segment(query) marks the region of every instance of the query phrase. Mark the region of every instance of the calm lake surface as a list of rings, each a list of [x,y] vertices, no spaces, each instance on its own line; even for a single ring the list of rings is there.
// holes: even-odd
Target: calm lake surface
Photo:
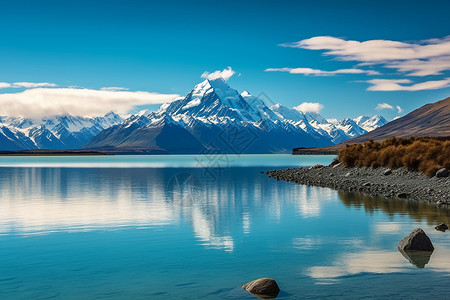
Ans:
[[[274,180],[259,172],[266,170],[330,163],[334,156],[245,155],[223,155],[219,156],[91,156],[69,157],[0,157],[0,299],[256,299],[239,288],[241,284],[260,277],[275,277],[281,289],[279,299],[324,298],[369,298],[450,299],[450,233],[435,231],[434,226],[441,222],[449,223],[450,211],[433,206],[371,198],[356,194]],[[431,257],[405,258],[397,249],[397,242],[416,227],[422,227],[434,243],[435,250]]]

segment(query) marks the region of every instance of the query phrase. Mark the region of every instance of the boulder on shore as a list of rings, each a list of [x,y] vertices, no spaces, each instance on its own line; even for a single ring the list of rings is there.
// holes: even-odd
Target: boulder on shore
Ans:
[[[408,198],[408,194],[404,192],[400,192],[402,193],[398,193],[397,196],[399,198],[404,198],[402,199]]]
[[[438,178],[448,177],[449,175],[449,170],[445,168],[444,168],[437,170],[435,176]]]
[[[340,164],[340,162],[338,158],[334,158],[330,165],[330,166],[334,166],[338,164]]]
[[[258,297],[259,298],[266,299],[275,298],[278,294],[280,290],[275,280],[270,278],[260,278],[242,285],[240,287],[244,289],[250,293]]]
[[[409,235],[405,237],[400,241],[398,245],[398,249],[401,251],[434,251],[434,247],[431,242],[429,238],[421,228],[415,228]]]
[[[385,169],[387,170],[383,171],[383,175],[387,176],[388,175],[392,174],[392,170],[390,169]]]

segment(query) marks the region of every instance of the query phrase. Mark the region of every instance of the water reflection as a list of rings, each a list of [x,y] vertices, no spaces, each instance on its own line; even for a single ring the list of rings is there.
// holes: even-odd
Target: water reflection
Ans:
[[[410,207],[403,201],[387,203],[383,200],[363,197],[322,188],[311,187],[270,179],[257,168],[230,168],[219,180],[210,177],[200,168],[82,168],[0,168],[0,251],[1,263],[0,290],[9,289],[11,294],[30,299],[39,298],[34,291],[45,288],[41,298],[53,296],[47,290],[62,298],[81,298],[85,292],[92,298],[116,298],[120,295],[137,295],[131,298],[152,299],[156,297],[178,299],[191,295],[207,298],[223,298],[234,288],[245,282],[264,276],[276,278],[283,290],[297,298],[309,291],[317,293],[315,298],[324,298],[328,295],[345,295],[350,289],[340,284],[349,279],[349,275],[360,275],[362,285],[366,274],[384,274],[388,281],[403,272],[435,271],[449,274],[449,235],[423,223],[448,222],[446,212],[429,206]],[[436,247],[428,262],[409,257],[414,266],[397,251],[397,242],[418,225],[424,228]],[[413,290],[417,281],[402,282],[404,290]],[[332,287],[314,287],[313,283],[334,283]],[[426,265],[424,270],[417,270],[417,266]],[[370,282],[360,290],[369,288]],[[18,285],[10,284],[9,278]]]
[[[450,210],[442,207],[421,202],[413,202],[395,198],[389,199],[378,197],[372,197],[359,193],[352,193],[341,191],[339,191],[339,196],[345,206],[363,208],[367,213],[372,213],[380,210],[391,216],[398,214],[407,215],[412,219],[418,222],[425,220],[428,225],[434,225],[440,223],[444,223],[448,224],[450,220]],[[397,225],[388,225],[392,227]]]
[[[403,252],[386,250],[365,248],[361,249],[357,252],[350,252],[339,256],[332,265],[326,266],[316,266],[309,268],[305,274],[317,280],[319,284],[335,283],[343,280],[346,276],[358,274],[371,273],[379,274],[396,273],[406,273],[411,264],[418,268],[424,268],[426,264],[428,268],[438,272],[449,272],[450,268],[450,263],[446,249],[442,247],[438,247],[431,258],[431,252],[421,251],[410,251],[407,253]],[[405,260],[402,255],[407,259]]]
[[[431,251],[406,251],[399,249],[400,253],[412,264],[418,268],[424,268],[426,264],[428,264],[430,260],[430,258],[433,252]]]
[[[205,175],[201,169],[191,169],[97,168],[0,168],[0,234],[44,234],[57,231],[82,231],[98,229],[112,230],[126,226],[135,226],[140,227],[176,225],[181,223],[190,225],[196,238],[205,246],[232,251],[234,247],[233,233],[238,225],[240,233],[251,234],[253,220],[260,213],[266,214],[272,220],[279,221],[284,211],[294,207],[299,215],[307,218],[320,216],[321,208],[326,202],[336,200],[336,191],[284,183],[269,185],[265,183],[272,180],[260,173],[260,168],[231,168],[227,176],[218,181]],[[248,176],[243,176],[243,172],[248,172]]]

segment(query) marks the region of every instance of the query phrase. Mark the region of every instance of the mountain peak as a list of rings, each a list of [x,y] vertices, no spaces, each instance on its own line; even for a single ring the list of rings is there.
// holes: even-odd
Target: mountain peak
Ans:
[[[252,96],[249,92],[245,90],[245,92],[244,90],[241,94],[241,96],[245,98],[245,97],[249,97]]]
[[[368,116],[362,115],[352,120],[358,125],[360,125],[370,119],[370,117]]]

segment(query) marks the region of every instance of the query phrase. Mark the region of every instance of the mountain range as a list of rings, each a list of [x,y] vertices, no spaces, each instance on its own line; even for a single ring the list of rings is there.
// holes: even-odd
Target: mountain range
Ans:
[[[418,137],[422,136],[435,137],[450,137],[450,97],[434,103],[430,103],[423,106],[400,118],[394,120],[382,127],[369,132],[363,135],[345,141],[345,143],[359,143],[367,141],[371,139],[376,140],[383,140],[390,137]]]
[[[92,118],[84,117],[78,117],[69,115],[46,118],[39,120],[33,120],[21,117],[16,118],[10,117],[0,117],[0,150],[5,151],[15,151],[41,149],[52,149],[56,150],[69,149],[79,149],[95,136],[105,129],[115,124],[119,123],[123,120],[117,113],[111,112],[106,115]]]
[[[294,147],[322,147],[340,143],[348,139],[359,136],[386,124],[386,120],[380,116],[369,117],[363,116],[353,119],[348,118],[338,121],[334,119],[327,120],[318,113],[304,112],[277,104],[269,106],[260,98],[245,91],[241,93],[233,89],[222,79],[207,79],[195,86],[187,96],[173,102],[164,104],[156,111],[145,111],[124,117],[112,112],[102,116],[91,118],[66,115],[43,119],[38,121],[22,118],[0,117],[0,150],[10,151],[40,149],[84,149],[121,152],[167,153],[174,154],[209,153],[290,153]]]

